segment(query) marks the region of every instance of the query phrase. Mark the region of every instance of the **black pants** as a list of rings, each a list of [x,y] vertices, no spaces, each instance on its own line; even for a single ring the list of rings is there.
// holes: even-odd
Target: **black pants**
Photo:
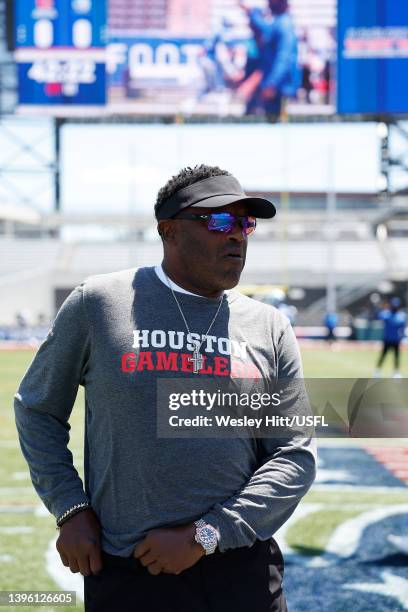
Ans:
[[[379,359],[378,363],[378,367],[381,367],[382,364],[386,355],[389,350],[394,350],[394,369],[397,370],[399,369],[400,343],[392,343],[384,341],[383,346],[382,352]]]
[[[110,555],[103,551],[103,568],[98,576],[92,575],[84,577],[85,612],[283,612],[287,611],[285,596],[282,590],[283,566],[283,557],[274,539],[264,542],[258,541],[251,547],[239,548],[202,557],[194,566],[177,575],[162,573],[156,576],[151,575],[137,560],[131,557],[126,558]]]

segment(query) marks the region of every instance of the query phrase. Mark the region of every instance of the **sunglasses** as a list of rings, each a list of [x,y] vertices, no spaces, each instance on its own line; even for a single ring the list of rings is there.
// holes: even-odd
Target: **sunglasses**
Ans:
[[[252,234],[255,230],[256,226],[256,218],[251,216],[238,216],[228,212],[221,212],[217,213],[204,214],[184,213],[180,213],[175,219],[186,219],[206,221],[208,222],[207,227],[209,231],[215,231],[229,233],[235,228],[238,222],[242,230],[242,235],[245,236]]]

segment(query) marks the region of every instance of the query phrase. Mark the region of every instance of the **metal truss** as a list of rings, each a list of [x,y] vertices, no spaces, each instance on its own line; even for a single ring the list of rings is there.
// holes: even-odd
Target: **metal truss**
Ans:
[[[58,165],[56,161],[55,133],[52,120],[41,120],[35,122],[31,119],[9,116],[0,117],[0,197],[8,203],[30,207],[38,211],[45,210],[42,202],[47,192],[55,206],[51,208],[56,208],[55,204],[59,203],[59,192],[56,188],[57,177],[59,177]]]
[[[401,122],[387,120],[384,124],[385,128],[384,134],[382,140],[381,152],[382,172],[385,178],[386,184],[386,190],[388,194],[399,195],[408,194],[408,132]],[[391,137],[398,134],[405,142],[405,150],[397,156],[392,155],[390,144]],[[393,171],[398,170],[404,174],[406,182],[405,186],[393,189]]]

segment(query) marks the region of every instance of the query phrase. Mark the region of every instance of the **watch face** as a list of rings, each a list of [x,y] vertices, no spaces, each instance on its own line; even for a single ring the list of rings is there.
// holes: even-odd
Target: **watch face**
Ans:
[[[216,544],[217,542],[216,532],[215,531],[212,527],[207,526],[202,528],[199,531],[199,538],[201,543],[205,546],[212,546]]]

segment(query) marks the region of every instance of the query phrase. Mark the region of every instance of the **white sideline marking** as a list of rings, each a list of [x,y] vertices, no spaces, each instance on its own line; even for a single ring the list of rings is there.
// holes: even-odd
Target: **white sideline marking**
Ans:
[[[32,487],[0,487],[0,496],[3,495],[21,494],[24,493],[35,493],[34,487],[30,486]]]
[[[354,554],[358,548],[363,532],[369,525],[391,516],[398,514],[408,514],[408,504],[399,504],[373,510],[366,512],[346,521],[336,528],[329,541],[324,556],[335,555],[344,559],[348,558]]]
[[[18,526],[14,527],[0,527],[0,534],[8,535],[13,534],[27,533],[31,533],[34,529],[32,527],[22,526]]]
[[[288,544],[286,540],[286,535],[289,528],[295,523],[309,514],[317,512],[323,508],[325,504],[315,503],[303,503],[297,507],[292,515],[285,524],[281,526],[279,530],[274,535],[274,537],[277,541],[283,555],[299,555]]]
[[[26,480],[30,480],[30,473],[27,471],[21,471],[19,472],[14,472],[11,477],[11,479],[17,481]]]
[[[408,580],[402,577],[387,571],[381,572],[382,583],[347,583],[343,585],[343,588],[351,590],[358,590],[358,591],[374,593],[396,599],[402,605],[404,609],[408,610]]]
[[[0,440],[0,447],[7,448],[20,448],[20,445],[18,441],[5,439],[6,440]]]
[[[84,602],[84,584],[83,576],[79,573],[72,573],[71,570],[63,565],[60,557],[55,545],[58,538],[54,538],[49,544],[47,551],[45,552],[46,568],[48,573],[62,590],[76,591],[77,598]]]
[[[31,513],[35,512],[35,506],[2,506],[4,507],[0,507],[0,514],[18,514]]]
[[[0,562],[10,562],[14,559],[11,555],[7,554],[0,554]]]

